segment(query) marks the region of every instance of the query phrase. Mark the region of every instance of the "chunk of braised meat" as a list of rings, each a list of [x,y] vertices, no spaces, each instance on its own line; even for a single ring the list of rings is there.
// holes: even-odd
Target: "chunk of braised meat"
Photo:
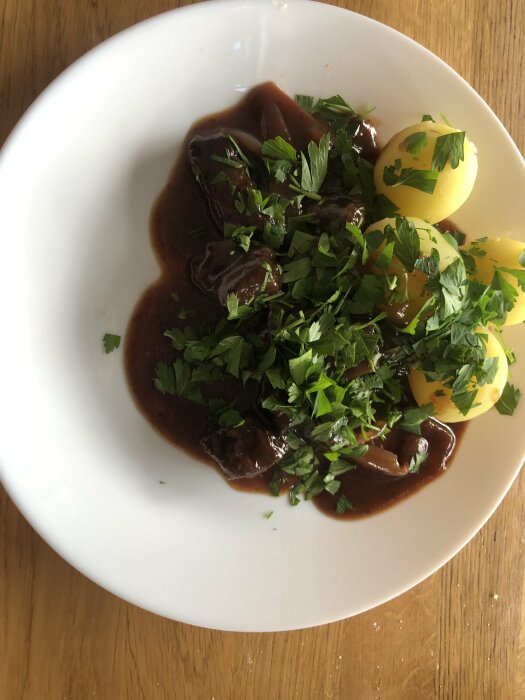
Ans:
[[[246,253],[236,250],[232,239],[222,241],[208,243],[204,255],[196,258],[192,261],[192,279],[195,285],[205,292],[213,291],[222,305],[226,306],[227,298],[230,293],[235,293],[241,305],[245,305],[260,293],[265,292],[272,295],[282,288],[282,277],[279,267],[276,262],[274,251],[268,247],[255,248]]]
[[[217,463],[228,479],[252,478],[263,473],[272,467],[283,457],[287,450],[287,445],[283,438],[275,435],[251,418],[246,418],[243,424],[235,427],[217,429],[202,438],[201,442],[205,450]]]
[[[270,218],[258,212],[249,213],[239,212],[234,203],[238,193],[251,189],[257,189],[257,185],[251,177],[247,166],[240,156],[234,144],[225,130],[222,129],[209,135],[197,135],[192,138],[189,144],[189,155],[192,168],[208,202],[212,218],[222,234],[224,222],[240,225],[262,227]]]
[[[202,256],[194,257],[191,263],[191,275],[193,283],[200,289],[205,292],[210,291],[217,286],[219,278],[240,254],[235,248],[235,243],[233,239],[226,239],[224,240],[208,243]]]
[[[291,421],[290,417],[284,413],[280,412],[268,412],[269,416],[269,421],[270,425],[275,433],[280,436],[284,435],[288,432]]]
[[[275,260],[275,253],[271,248],[262,247],[241,255],[224,273],[217,290],[218,297],[221,304],[226,305],[227,298],[230,293],[235,293],[241,305],[247,304],[258,294],[264,292],[271,295],[279,292],[282,287],[282,276],[279,268]]]
[[[273,83],[266,83],[252,93],[249,103],[250,110],[260,120],[262,137],[267,139],[279,136],[292,143],[297,150],[305,150],[311,140],[318,143],[321,138],[328,130],[327,126],[303,109],[291,98],[282,91]]]
[[[325,198],[317,205],[312,206],[309,213],[315,213],[319,227],[324,231],[331,232],[334,226],[339,227],[347,223],[351,223],[358,227],[362,227],[366,212],[364,201],[359,197],[331,196]]]

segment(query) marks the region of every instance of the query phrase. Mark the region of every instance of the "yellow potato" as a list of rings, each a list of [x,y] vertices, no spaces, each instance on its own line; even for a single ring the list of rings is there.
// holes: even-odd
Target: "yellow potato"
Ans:
[[[525,267],[519,263],[519,259],[525,252],[525,243],[516,240],[496,238],[489,238],[471,242],[463,246],[462,250],[472,254],[472,258],[476,266],[476,270],[471,276],[485,284],[489,284],[493,279],[496,268],[506,268],[516,270],[525,271]],[[514,307],[508,313],[504,326],[514,325],[525,321],[525,291],[520,288],[517,279],[509,273],[503,271],[502,275],[504,279],[515,287],[517,295]],[[480,251],[484,255],[479,255]]]
[[[488,336],[486,347],[486,357],[498,357],[498,368],[493,382],[479,387],[474,405],[466,415],[462,414],[451,400],[451,390],[438,381],[427,382],[422,370],[413,368],[409,371],[408,380],[411,391],[418,405],[432,403],[435,408],[434,417],[447,423],[460,422],[474,418],[486,412],[499,400],[507,380],[508,372],[508,364],[503,348],[494,334],[485,328],[478,328],[476,332]],[[475,385],[474,381],[471,386]]]
[[[430,296],[424,288],[428,278],[426,274],[418,270],[414,270],[408,273],[402,263],[394,255],[386,271],[390,275],[398,275],[398,286],[395,290],[396,294],[404,295],[405,291],[408,298],[406,302],[390,302],[384,309],[392,322],[399,324],[409,323]],[[442,272],[447,266],[460,257],[459,253],[445,238],[441,232],[422,219],[411,217],[406,217],[416,228],[420,243],[420,257],[429,257],[434,249],[439,253],[439,268]],[[377,230],[383,231],[388,224],[396,228],[395,218],[386,218],[369,226],[364,235]],[[371,251],[371,259],[377,258],[385,245],[381,245],[377,251]],[[375,265],[373,271],[378,273],[382,271]]]
[[[475,145],[465,138],[464,143],[464,158],[456,168],[452,168],[449,161],[439,173],[433,194],[428,193],[407,185],[386,185],[383,178],[385,167],[394,165],[396,160],[400,160],[402,169],[431,170],[435,144],[437,137],[460,131],[443,124],[426,121],[408,127],[394,136],[383,149],[375,166],[374,177],[376,191],[387,196],[399,209],[399,215],[419,217],[433,223],[439,222],[454,213],[468,198],[473,188],[477,173],[477,153]],[[423,146],[417,153],[411,153],[407,148],[407,137],[417,138],[413,134],[421,134]]]

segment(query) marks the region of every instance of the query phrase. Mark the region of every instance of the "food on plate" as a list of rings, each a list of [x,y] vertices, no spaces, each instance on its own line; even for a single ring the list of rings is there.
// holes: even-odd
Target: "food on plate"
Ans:
[[[411,321],[431,297],[431,291],[426,289],[428,275],[420,268],[407,269],[406,264],[395,255],[397,235],[395,218],[386,218],[369,226],[363,234],[369,245],[370,259],[375,263],[371,269],[379,274],[385,274],[396,278],[397,283],[388,302],[379,307],[385,310],[389,319],[394,323],[403,324]],[[419,239],[419,257],[422,261],[435,255],[439,272],[443,272],[451,263],[461,258],[458,248],[448,241],[441,231],[421,219],[413,217],[406,217],[404,227],[413,227]],[[393,255],[388,255],[387,245],[395,251]],[[379,246],[375,247],[373,239],[381,241]]]
[[[472,280],[478,280],[484,284],[498,284],[506,289],[507,293],[515,297],[514,305],[507,313],[504,326],[516,325],[525,321],[525,244],[521,241],[509,239],[483,237],[470,242],[462,247],[463,256],[467,264],[467,271]]]
[[[399,215],[418,217],[433,224],[449,217],[467,200],[473,188],[477,173],[477,153],[475,145],[467,139],[465,133],[448,125],[434,122],[430,116],[425,115],[426,120],[406,128],[392,137],[380,154],[374,169],[374,180],[377,192],[386,196],[395,204]]]
[[[413,395],[419,405],[427,405],[431,403],[434,407],[433,416],[447,423],[454,423],[472,419],[484,413],[497,403],[501,396],[507,382],[508,372],[508,364],[504,349],[494,334],[486,328],[477,328],[469,340],[477,353],[482,360],[482,373],[469,372],[468,381],[464,386],[468,397],[473,395],[468,393],[470,389],[475,388],[476,392],[471,406],[466,411],[461,411],[457,403],[452,398],[453,390],[451,381],[447,383],[441,379],[433,379],[435,368],[432,362],[425,363],[423,359],[421,364],[425,369],[412,367],[408,374],[408,382]]]
[[[269,82],[254,89],[233,109],[203,119],[191,128],[182,155],[152,213],[152,238],[163,276],[147,290],[135,310],[126,337],[126,367],[131,389],[143,413],[166,437],[204,460],[215,464],[237,489],[288,492],[291,505],[310,499],[328,513],[353,517],[379,510],[419,488],[447,468],[464,421],[496,405],[501,413],[512,414],[520,392],[506,381],[511,351],[500,342],[499,329],[522,303],[523,279],[504,283],[505,270],[485,277],[475,271],[476,252],[464,245],[464,236],[440,218],[453,212],[471,191],[476,167],[474,148],[454,130],[427,121],[402,133],[404,139],[419,134],[417,142],[410,138],[401,165],[418,156],[418,169],[437,169],[447,188],[436,187],[429,209],[406,209],[407,193],[401,199],[373,181],[380,163],[389,164],[396,138],[380,153],[374,127],[340,96],[317,100],[303,95],[293,100]],[[490,253],[496,265],[511,265],[502,249]],[[422,194],[415,183],[402,185],[412,195]],[[441,136],[453,137],[444,147]]]

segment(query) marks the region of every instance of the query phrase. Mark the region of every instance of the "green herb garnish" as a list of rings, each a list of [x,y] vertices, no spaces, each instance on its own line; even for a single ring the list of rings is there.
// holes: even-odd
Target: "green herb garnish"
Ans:
[[[507,382],[500,398],[496,404],[496,408],[500,414],[512,416],[517,408],[521,395],[521,390]]]
[[[453,169],[458,168],[460,161],[464,161],[464,148],[465,132],[454,132],[452,133],[443,135],[438,137],[435,144],[432,162],[432,168],[438,171],[442,171],[449,162]]]
[[[112,352],[120,346],[121,341],[121,337],[122,336],[110,333],[106,333],[103,337],[103,344],[105,353],[108,354]]]
[[[422,170],[411,168],[401,168],[401,159],[396,159],[394,165],[384,167],[383,180],[386,185],[394,187],[403,185],[414,188],[429,194],[433,193],[436,185],[439,173],[436,169],[428,170]]]
[[[424,148],[428,145],[428,138],[426,132],[414,132],[405,138],[403,142],[408,152],[414,155],[416,155]]]

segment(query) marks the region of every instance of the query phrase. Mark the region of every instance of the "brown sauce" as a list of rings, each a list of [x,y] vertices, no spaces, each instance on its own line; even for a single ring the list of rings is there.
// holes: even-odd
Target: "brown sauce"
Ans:
[[[220,126],[239,128],[261,137],[260,125],[249,107],[251,100],[269,100],[278,95],[277,88],[271,83],[256,88],[239,104],[224,112],[204,118],[195,124],[190,131],[166,186],[159,196],[152,210],[150,232],[152,245],[161,269],[161,277],[145,291],[130,319],[125,342],[125,366],[130,389],[137,405],[145,417],[164,437],[196,458],[217,468],[214,461],[205,453],[200,441],[207,428],[207,408],[176,396],[163,395],[154,386],[155,366],[160,359],[172,363],[177,355],[169,340],[162,335],[167,328],[187,326],[190,321],[177,318],[181,308],[194,310],[199,320],[217,321],[224,316],[224,310],[214,298],[199,291],[191,281],[190,268],[191,260],[202,253],[207,243],[220,240],[208,215],[206,203],[190,169],[186,145],[195,134],[205,135]],[[443,447],[438,440],[429,444],[429,456],[418,473],[395,479],[375,476],[360,467],[342,476],[342,489],[352,501],[354,511],[336,517],[353,518],[379,511],[414,492],[443,472],[442,461]],[[268,492],[268,485],[273,469],[261,476],[229,482],[236,490]],[[334,514],[336,499],[327,492],[313,498],[316,505],[327,514]],[[452,427],[458,439],[463,432],[465,423]],[[299,122],[303,115],[298,111],[297,130],[305,127]],[[171,296],[176,292],[181,300],[176,304]]]

